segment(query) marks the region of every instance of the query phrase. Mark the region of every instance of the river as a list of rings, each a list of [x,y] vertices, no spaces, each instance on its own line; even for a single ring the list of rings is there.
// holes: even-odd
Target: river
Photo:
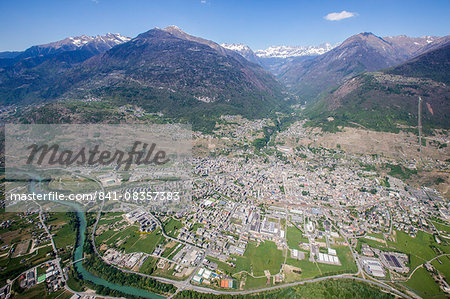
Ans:
[[[76,271],[83,277],[83,280],[87,280],[97,285],[101,285],[120,292],[131,295],[146,298],[157,299],[166,298],[149,291],[133,287],[116,284],[94,275],[85,269],[82,262],[77,262],[75,266]],[[74,202],[60,201],[58,203],[70,206],[76,213],[79,225],[78,230],[76,247],[74,253],[73,260],[76,261],[83,258],[83,246],[85,242],[86,222],[86,218],[82,206]],[[38,181],[40,186],[40,178],[39,176],[28,174],[34,179],[30,183],[30,192],[36,192],[36,185],[34,180]]]

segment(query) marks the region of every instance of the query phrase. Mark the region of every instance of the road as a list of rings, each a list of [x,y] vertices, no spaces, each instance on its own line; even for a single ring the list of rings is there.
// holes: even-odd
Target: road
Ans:
[[[178,281],[167,278],[160,277],[149,275],[134,271],[126,270],[104,261],[111,266],[125,273],[130,273],[153,279],[157,281],[174,285],[178,288],[177,293],[183,290],[191,290],[203,293],[209,293],[218,295],[222,295],[226,294],[231,295],[243,295],[273,290],[290,287],[311,283],[323,281],[329,279],[352,279],[372,284],[382,288],[404,298],[411,298],[411,297],[384,283],[379,281],[366,279],[363,271],[356,255],[346,237],[340,232],[341,234],[349,245],[351,252],[356,262],[358,269],[357,273],[343,274],[328,276],[307,280],[285,284],[263,288],[253,290],[233,291],[226,291],[216,290],[195,285],[190,284],[192,278],[197,272],[207,254],[207,251],[193,244],[188,243],[168,235],[165,232],[161,222],[156,216],[149,212],[149,213],[153,219],[161,229],[163,236],[171,240],[195,247],[203,251],[202,260],[189,277],[189,278],[183,281]],[[99,257],[102,258],[95,246],[95,233],[101,214],[104,202],[103,202],[97,216],[93,231],[91,236],[94,250]],[[101,187],[103,192],[104,189],[100,182],[94,179]],[[364,278],[357,277],[360,273]]]
[[[38,205],[40,209],[39,216],[40,221],[42,225],[49,237],[50,238],[54,253],[57,261],[56,264],[62,280],[65,285],[66,283],[66,278],[62,269],[61,265],[60,260],[56,246],[52,235],[48,229],[43,219],[43,210],[42,206],[38,203],[36,202]]]
[[[0,290],[8,286],[9,286],[9,291],[11,291],[12,286],[15,280],[17,280],[19,277],[36,268],[46,264],[49,263],[54,263],[58,264],[60,263],[60,259],[58,257],[57,259],[49,260],[47,260],[41,263],[26,270],[21,273],[7,283],[4,287],[0,288]],[[6,298],[9,298],[10,294],[9,292],[6,296]]]
[[[409,278],[410,280],[415,271],[422,267],[423,267],[423,263],[422,263],[413,270],[405,281],[409,280]],[[436,259],[441,257],[444,256],[450,256],[450,254],[441,254],[431,259],[426,262],[425,263],[429,263]]]
[[[134,271],[123,269],[108,263],[110,265],[123,272],[135,274],[144,277],[154,279],[160,282],[171,284],[180,289],[177,292],[184,290],[191,290],[203,293],[209,293],[218,295],[222,295],[226,294],[231,295],[243,295],[273,290],[290,287],[311,283],[323,281],[329,279],[352,279],[369,283],[375,285],[404,298],[411,298],[411,297],[384,283],[379,281],[356,277],[355,276],[363,272],[360,265],[357,261],[358,268],[358,273],[341,274],[332,276],[328,276],[307,280],[258,289],[241,291],[226,291],[216,290],[195,285],[192,285],[190,282],[193,276],[198,270],[201,264],[196,268],[187,280],[182,281],[178,281],[167,278],[159,277],[145,274]],[[351,250],[355,260],[358,261],[355,253]],[[208,254],[205,251],[203,258]]]

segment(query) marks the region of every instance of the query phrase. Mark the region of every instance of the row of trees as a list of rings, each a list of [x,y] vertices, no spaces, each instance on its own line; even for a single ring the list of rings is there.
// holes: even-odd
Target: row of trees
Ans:
[[[286,288],[277,290],[246,295],[218,295],[199,293],[192,291],[184,291],[179,293],[174,297],[177,299],[215,299],[219,298],[224,299],[268,299],[289,298],[293,299],[298,298],[384,298],[395,298],[392,295],[381,292],[377,289],[365,283],[352,281],[353,280],[328,280],[320,282],[307,284],[299,286]]]

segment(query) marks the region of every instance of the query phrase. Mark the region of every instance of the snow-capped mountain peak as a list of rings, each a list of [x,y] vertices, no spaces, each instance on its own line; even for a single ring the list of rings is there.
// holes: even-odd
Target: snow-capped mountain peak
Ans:
[[[115,45],[120,44],[126,42],[127,42],[132,38],[126,37],[125,37],[117,33],[108,33],[104,36],[100,35],[95,36],[91,36],[83,35],[76,37],[70,37],[62,41],[67,41],[67,43],[71,43],[77,47],[81,47],[86,44],[94,42],[107,43],[111,45]]]
[[[224,43],[220,45],[220,46],[229,50],[230,50],[234,51],[238,53],[249,61],[258,64],[260,64],[258,58],[255,54],[251,48],[244,44],[238,43],[228,44]]]
[[[258,57],[265,58],[277,57],[278,58],[285,58],[303,56],[312,56],[321,55],[329,51],[338,45],[332,45],[328,43],[325,43],[318,46],[272,46],[266,49],[262,50],[256,50],[255,53]]]
[[[129,41],[131,39],[118,34],[109,33],[103,36],[99,35],[95,36],[90,36],[84,35],[72,37],[68,37],[62,40],[50,43],[30,47],[20,55],[22,58],[39,56],[70,51],[76,51],[81,50],[89,52],[93,54],[97,54],[108,50],[115,46]]]
[[[108,33],[104,36],[100,35],[94,36],[80,35],[82,36],[69,37],[59,41],[51,43],[38,46],[38,47],[43,48],[53,48],[54,50],[58,49],[62,47],[75,49],[80,48],[87,45],[103,44],[109,46],[107,47],[112,47],[121,43],[128,42],[131,38],[123,36],[117,33]]]
[[[247,45],[239,43],[235,43],[231,44],[224,43],[220,45],[227,49],[232,50],[237,52],[241,52],[252,51]]]

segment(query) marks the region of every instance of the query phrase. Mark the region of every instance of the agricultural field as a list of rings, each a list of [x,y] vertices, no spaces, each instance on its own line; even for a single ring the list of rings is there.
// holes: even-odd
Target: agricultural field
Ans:
[[[58,179],[54,179],[49,182],[48,187],[49,191],[63,191],[69,193],[87,193],[99,190],[99,184],[93,180],[82,177],[77,176],[75,177],[70,174],[67,174],[62,176],[57,176]]]
[[[422,298],[447,298],[443,294],[438,285],[434,280],[430,274],[425,268],[421,267],[421,268],[417,269],[413,275],[410,280],[405,283],[406,286],[412,289],[419,294]]]
[[[255,242],[250,242],[243,256],[234,256],[228,261],[234,263],[237,267],[232,267],[224,262],[222,262],[215,258],[208,257],[208,260],[218,264],[219,268],[227,273],[234,275],[239,272],[246,271],[256,277],[260,276],[264,276],[264,270],[269,270],[272,275],[276,274],[280,272],[281,266],[284,261],[284,253],[280,250],[278,250],[274,242],[266,241],[259,244]]]
[[[357,271],[357,267],[356,263],[355,263],[351,252],[348,246],[340,246],[335,248],[337,252],[337,256],[338,256],[342,266],[319,263],[318,262],[318,266],[322,274],[341,273],[343,272],[348,273],[356,273]]]
[[[281,266],[284,261],[284,256],[282,251],[278,250],[274,242],[268,241],[260,242],[259,246],[256,242],[250,242],[243,256],[237,256],[235,264],[236,264],[235,272],[246,271],[253,274],[255,276],[264,276],[264,270],[268,270],[272,275],[276,274],[280,272]]]
[[[150,233],[142,233],[138,231],[138,226],[132,225],[125,229],[120,231],[106,231],[101,235],[97,237],[97,244],[105,243],[109,247],[116,248],[122,250],[126,253],[139,252],[143,252],[151,254],[159,243],[161,243],[164,239],[161,233],[160,229],[156,229],[156,230]]]
[[[50,230],[53,236],[55,244],[58,250],[63,250],[65,255],[69,257],[76,240],[75,219],[75,215],[72,214],[59,212],[60,213],[52,213],[48,218],[46,222],[47,227],[51,228]]]
[[[163,223],[164,230],[166,234],[172,237],[176,237],[178,233],[177,234],[177,230],[181,228],[183,226],[181,221],[170,218],[169,220]]]
[[[150,233],[140,233],[135,231],[130,234],[129,237],[119,248],[124,250],[126,254],[127,253],[138,252],[143,252],[151,254],[154,250],[158,244],[162,243],[165,239],[163,235],[162,236],[161,231],[159,228]]]
[[[446,278],[447,282],[450,281],[450,256],[443,256],[441,257],[432,261],[432,265]],[[441,263],[439,263],[440,260]]]
[[[385,244],[372,240],[366,239],[359,239],[357,248],[356,249],[360,251],[361,243],[366,243],[372,247],[387,251],[396,251],[408,254],[410,258],[410,266],[411,270],[438,255],[437,249],[441,250],[444,253],[450,253],[450,246],[441,244],[437,244],[433,236],[433,235],[426,233],[422,231],[418,231],[416,237],[412,237],[408,234],[401,231],[395,231],[394,236],[396,241],[389,241]]]
[[[417,236],[414,238],[403,232],[397,230],[396,235],[396,242],[388,241],[388,246],[393,249],[410,255],[410,264],[412,269],[438,255],[438,254],[431,246],[438,248],[445,253],[450,253],[450,246],[446,245],[438,245],[435,241],[433,236],[429,234],[422,231],[418,231]]]
[[[119,222],[124,221],[123,214],[124,213],[112,212],[108,212],[103,215],[99,221],[98,225],[109,225],[114,224]]]
[[[61,289],[55,292],[51,293],[49,293],[46,289],[45,283],[41,283],[36,285],[31,288],[24,290],[21,293],[17,294],[17,298],[26,298],[24,299],[31,298],[40,298],[57,299],[55,298],[62,299],[67,299],[71,298],[73,294],[65,289]]]
[[[309,243],[308,239],[303,236],[303,234],[297,227],[288,225],[286,235],[289,248],[294,249],[299,249],[298,243],[299,244],[300,242]]]
[[[10,227],[0,229],[0,246],[8,244],[11,246],[12,244],[31,239],[33,233],[38,234],[45,231],[39,227],[40,223],[39,217],[37,213],[30,215],[26,215],[23,213],[14,213],[10,212],[8,213],[0,213],[0,222],[6,221],[10,220]]]
[[[450,227],[449,225],[441,224],[443,223],[433,222],[433,224],[437,230],[438,230],[445,233],[446,234],[450,234]]]
[[[288,265],[290,265],[300,269],[301,270],[301,274],[296,274],[294,273],[290,274],[291,277],[288,276],[287,279],[289,281],[296,281],[314,277],[320,275],[321,273],[318,264],[314,262],[310,262],[309,259],[309,253],[305,255],[305,259],[303,260],[298,260],[288,257],[287,261],[286,261]]]
[[[0,273],[0,284],[4,284],[6,281],[6,279],[14,278],[21,273],[26,270],[45,261],[49,260],[53,258],[53,252],[51,246],[46,246],[36,250],[33,254],[29,254],[25,256],[13,258],[9,257],[2,257],[0,260],[0,269],[3,269]]]
[[[37,213],[29,215],[22,213],[0,213],[0,222],[9,221],[9,226],[5,227],[0,230],[0,248],[3,248],[0,252],[0,283],[4,283],[7,278],[13,278],[28,268],[51,258],[46,254],[53,252],[44,229],[40,228],[40,221]],[[40,244],[33,244],[32,238],[39,240]]]

